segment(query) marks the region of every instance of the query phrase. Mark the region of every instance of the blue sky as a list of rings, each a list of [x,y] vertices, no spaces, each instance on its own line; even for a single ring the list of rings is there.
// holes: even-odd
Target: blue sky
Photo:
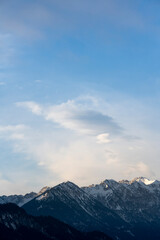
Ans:
[[[44,185],[54,185],[60,182],[68,180],[73,181],[81,186],[98,182],[107,178],[113,178],[117,180],[142,176],[153,178],[159,178],[160,170],[159,132],[160,104],[160,69],[159,65],[160,47],[160,18],[159,14],[160,6],[159,1],[155,0],[151,1],[107,0],[93,1],[53,0],[25,1],[21,0],[9,1],[0,1],[0,145],[0,182],[1,194],[22,193],[33,190],[37,191]]]

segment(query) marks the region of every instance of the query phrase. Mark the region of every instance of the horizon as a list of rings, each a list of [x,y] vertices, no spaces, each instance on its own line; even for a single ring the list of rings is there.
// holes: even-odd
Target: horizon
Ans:
[[[128,0],[121,1],[117,0],[84,1],[76,2],[72,0],[36,1],[12,0],[2,1],[0,3],[0,111],[1,115],[0,122],[0,185],[1,193],[6,195],[29,191],[29,189],[38,189],[44,185],[51,185],[68,180],[79,185],[85,185],[100,181],[105,178],[120,179],[132,179],[138,176],[145,176],[152,179],[159,179],[160,173],[160,150],[159,146],[160,138],[160,107],[160,72],[159,61],[160,49],[159,45],[160,35],[160,18],[159,14],[160,4],[156,1],[141,1],[135,0],[134,3]]]
[[[50,185],[45,185],[40,187],[38,190],[38,187],[35,191],[32,189],[27,192],[24,191],[17,193],[16,192],[12,194],[0,194],[0,197],[5,196],[12,196],[16,195],[16,196],[20,195],[24,196],[29,193],[29,194],[33,192],[38,194],[42,190],[45,188],[49,188],[49,190],[59,185],[64,184],[71,183],[79,187],[79,188],[88,187],[88,188],[94,186],[99,185],[104,182],[108,180],[108,181],[112,181],[112,180],[118,183],[122,183],[122,181],[128,181],[129,183],[134,181],[134,182],[139,179],[143,179],[151,181],[152,182],[148,184],[144,182],[144,185],[150,185],[156,181],[160,181],[159,179],[149,179],[145,177],[141,177],[143,176],[139,177],[136,177],[132,179],[122,179],[118,180],[112,179],[107,179],[106,177],[106,179],[96,183],[92,183],[87,185],[82,185],[82,186],[77,184],[76,182],[69,181],[69,180],[62,182],[52,185],[48,186]],[[46,191],[48,191],[47,189]],[[44,195],[44,192],[43,193]]]

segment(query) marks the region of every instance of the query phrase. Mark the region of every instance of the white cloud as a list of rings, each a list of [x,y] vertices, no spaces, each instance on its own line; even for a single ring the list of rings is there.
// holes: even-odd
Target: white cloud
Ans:
[[[32,111],[32,113],[39,115],[43,114],[42,113],[42,109],[39,104],[36,103],[31,101],[27,101],[29,102],[19,102],[18,101],[17,106],[21,107],[25,107]]]
[[[26,129],[26,126],[22,124],[18,125],[7,125],[1,126],[0,124],[0,132],[9,132],[20,131]]]
[[[122,135],[124,131],[114,119],[105,104],[94,98],[82,97],[56,105],[40,105],[34,102],[24,102],[16,104],[19,107],[23,107],[30,110],[34,114],[35,114],[44,121],[39,121],[33,126],[27,127],[24,125],[14,125],[0,126],[0,136],[10,142],[13,147],[14,154],[23,154],[26,159],[32,159],[39,169],[46,171],[44,179],[49,179],[48,182],[51,185],[64,181],[69,180],[81,185],[84,185],[98,182],[107,178],[113,178],[117,180],[124,178],[133,178],[139,176],[144,176],[149,177],[153,176],[151,168],[155,169],[150,158],[157,159],[157,167],[159,159],[159,148],[157,138],[153,144],[152,136],[145,140],[139,139],[135,139],[129,140]],[[134,132],[133,124],[128,127],[130,123],[134,123],[129,119],[134,117],[129,113],[129,117],[123,121],[128,123],[127,127]],[[120,108],[116,106],[122,112]],[[32,116],[30,113],[28,116]],[[135,131],[137,133],[141,131]]]
[[[10,135],[10,139],[17,140],[24,140],[25,136],[24,138],[24,134],[16,133]]]
[[[131,179],[132,178],[136,176],[140,176],[149,177],[153,176],[153,172],[151,170],[148,165],[141,161],[133,165],[129,165],[126,170],[125,175],[129,178]]]
[[[28,131],[28,127],[22,124],[18,124],[20,125],[5,125],[1,126],[0,124],[0,137],[1,139],[10,140],[24,140],[25,138],[25,133],[27,129]]]
[[[105,133],[97,135],[96,139],[97,137],[97,143],[101,143],[99,144],[104,143],[110,143],[111,141],[109,138],[109,134],[108,133]]]
[[[112,117],[107,115],[107,112],[103,110],[97,100],[90,98],[81,97],[74,100],[68,100],[67,102],[57,105],[47,106],[43,106],[33,102],[26,102],[18,103],[18,106],[27,108],[33,113],[44,118],[44,124],[49,121],[52,123],[49,129],[44,133],[42,125],[35,133],[35,129],[30,132],[24,145],[19,148],[17,146],[17,151],[23,151],[30,154],[40,167],[47,169],[53,173],[59,181],[69,180],[74,181],[82,185],[83,184],[92,179],[93,182],[101,180],[106,177],[115,178],[130,176],[136,177],[137,175],[150,175],[151,173],[147,164],[142,164],[140,160],[145,157],[145,151],[146,147],[142,140],[140,143],[138,139],[129,139],[124,137],[124,131]],[[131,142],[132,142],[134,151],[130,151]],[[132,164],[129,163],[131,160]]]
[[[3,173],[0,173],[0,194],[1,196],[4,195],[26,194],[27,192],[31,192],[31,189],[33,192],[33,188],[32,187],[28,185],[28,183],[27,179],[24,178],[25,174],[23,173],[19,175],[21,176],[20,181],[17,177],[18,174],[16,173],[13,174],[13,179],[4,176]]]
[[[50,107],[41,106],[38,104],[34,102],[21,102],[17,103],[17,106],[24,107],[25,107],[32,111],[32,113],[39,115],[42,115],[46,120],[51,121],[55,123],[58,123],[61,127],[72,130],[78,133],[95,135],[104,134],[107,132],[111,135],[119,135],[119,136],[123,135],[123,129],[120,127],[118,123],[116,123],[112,117],[107,115],[100,111],[96,110],[94,110],[95,106],[95,101],[92,102],[89,106],[87,105],[88,101],[88,97],[87,99],[87,103],[86,102],[85,103],[86,99],[81,98],[83,99],[71,100],[70,100],[64,103],[58,105],[48,106]],[[102,135],[101,138],[105,136],[106,135]],[[91,97],[89,100],[92,101]]]

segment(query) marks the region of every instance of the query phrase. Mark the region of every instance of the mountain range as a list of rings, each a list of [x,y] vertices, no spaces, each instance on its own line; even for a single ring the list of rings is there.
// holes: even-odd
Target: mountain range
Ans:
[[[28,215],[40,218],[48,216],[55,218],[64,223],[67,224],[81,232],[86,232],[97,231],[102,232],[110,236],[114,239],[135,239],[137,240],[142,239],[149,240],[153,239],[156,240],[160,239],[160,181],[156,180],[150,180],[144,177],[140,177],[132,180],[133,181],[123,180],[118,182],[114,180],[106,180],[98,184],[80,188],[72,182],[65,182],[51,188],[47,187],[43,188],[39,193],[30,193],[25,195],[5,196],[0,197],[0,203],[4,204],[10,202],[14,203],[20,206],[25,210]]]
[[[47,216],[43,217],[34,217],[27,214],[23,209],[12,203],[6,204],[0,204],[0,240],[26,240],[30,239],[39,240],[92,240],[113,240],[103,233],[97,231],[91,232],[81,232],[66,224],[52,217]]]
[[[14,203],[19,206],[21,207],[22,206],[26,203],[33,199],[35,197],[39,195],[40,195],[47,190],[51,189],[48,187],[43,187],[38,193],[32,192],[28,193],[24,195],[13,195],[5,196],[7,195],[0,196],[0,204],[13,203]]]

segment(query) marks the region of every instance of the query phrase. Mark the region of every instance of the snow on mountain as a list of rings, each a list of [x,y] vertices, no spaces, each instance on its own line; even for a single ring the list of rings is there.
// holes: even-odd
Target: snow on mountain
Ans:
[[[21,206],[26,203],[33,199],[33,198],[37,196],[37,194],[33,192],[23,195],[12,195],[6,196],[4,195],[0,197],[0,204],[10,203],[14,203],[19,206]]]
[[[30,214],[37,216],[43,215],[46,216],[50,215],[82,231],[89,231],[98,230],[106,233],[112,236],[117,237],[121,234],[128,237],[129,234],[124,231],[126,224],[120,217],[108,208],[102,204],[90,195],[73,183],[69,182],[64,182],[46,191],[29,202],[22,207]]]
[[[44,192],[50,189],[50,188],[46,186],[47,187],[42,188],[38,193],[33,192],[25,194],[26,195],[14,195],[4,196],[6,195],[0,196],[0,204],[13,203],[14,203],[19,206],[21,207],[22,206],[28,202],[30,201],[37,196],[41,195]]]
[[[135,182],[144,183],[142,184],[149,185],[155,182],[157,180],[151,180],[144,177],[139,177],[135,178],[129,182],[127,183],[131,184]]]
[[[156,180],[150,180],[143,177],[133,179],[132,181],[124,180],[117,182],[113,180],[106,180],[97,185],[93,185],[86,187],[81,188],[90,195],[115,212],[127,222],[140,221],[138,220],[145,221],[155,221],[155,219],[160,218],[160,182]]]
[[[112,179],[107,179],[99,184],[93,184],[87,187],[80,188],[72,182],[64,182],[52,188],[45,187],[38,193],[32,193],[21,196],[23,195],[4,196],[0,197],[0,203],[13,202],[22,207],[30,214],[36,216],[52,216],[82,231],[87,231],[98,230],[107,233],[115,239],[135,239],[133,240],[146,239],[148,240],[153,239],[160,240],[160,181],[156,180],[150,180],[143,177],[139,177],[130,181],[126,180],[116,181]]]

